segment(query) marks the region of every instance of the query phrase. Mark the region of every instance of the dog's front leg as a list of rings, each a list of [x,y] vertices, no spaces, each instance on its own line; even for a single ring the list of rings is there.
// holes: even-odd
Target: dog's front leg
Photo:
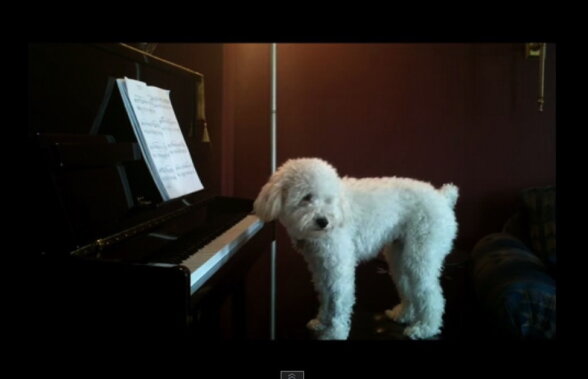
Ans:
[[[330,310],[328,306],[332,303],[331,296],[322,271],[318,271],[311,268],[314,287],[318,297],[319,307],[316,318],[310,320],[306,325],[308,329],[317,333],[317,334],[325,330],[330,321]]]
[[[321,254],[317,254],[307,257],[320,304],[317,318],[310,321],[307,326],[316,332],[318,339],[329,340],[333,339],[342,340],[347,339],[350,329],[352,309],[355,301],[355,261],[346,255],[350,251],[338,251]]]

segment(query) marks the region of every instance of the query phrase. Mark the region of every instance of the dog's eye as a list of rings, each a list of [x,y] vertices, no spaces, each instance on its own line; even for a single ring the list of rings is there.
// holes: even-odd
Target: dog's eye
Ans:
[[[303,197],[302,201],[304,202],[308,202],[312,201],[313,197],[312,194],[307,194],[307,195]]]

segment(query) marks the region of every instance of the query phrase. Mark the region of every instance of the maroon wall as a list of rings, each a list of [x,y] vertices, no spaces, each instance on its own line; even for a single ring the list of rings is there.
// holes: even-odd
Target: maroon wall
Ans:
[[[234,183],[233,194],[240,197],[255,198],[261,186],[268,178],[270,174],[270,54],[269,44],[227,44],[225,49],[227,61],[226,65],[232,78],[230,82],[231,108],[225,109],[225,113],[230,113],[233,121],[234,144],[232,161],[234,166]]]
[[[555,48],[549,45],[546,79],[546,103],[544,112],[538,113],[536,103],[538,62],[525,60],[523,44],[280,44],[279,57],[279,160],[301,156],[320,156],[332,162],[342,174],[353,176],[407,176],[429,181],[438,186],[446,182],[455,182],[462,191],[457,208],[460,225],[459,245],[469,247],[485,232],[499,229],[510,211],[517,190],[527,186],[555,183]]]

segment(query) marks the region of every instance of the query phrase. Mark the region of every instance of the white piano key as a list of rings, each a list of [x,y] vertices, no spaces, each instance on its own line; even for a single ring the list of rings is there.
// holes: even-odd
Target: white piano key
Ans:
[[[262,228],[263,224],[257,216],[252,215],[248,215],[239,222],[193,254],[181,263],[191,271],[191,294],[195,293],[202,285],[205,281],[211,277],[240,247],[250,239]]]

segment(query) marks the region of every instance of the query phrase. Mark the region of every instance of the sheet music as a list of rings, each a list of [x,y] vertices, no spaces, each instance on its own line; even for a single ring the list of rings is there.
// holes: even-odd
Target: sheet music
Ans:
[[[122,95],[123,101],[144,158],[150,170],[156,184],[164,200],[169,200],[204,188],[194,166],[171,103],[168,90],[161,89],[133,79],[124,78],[116,80]]]

